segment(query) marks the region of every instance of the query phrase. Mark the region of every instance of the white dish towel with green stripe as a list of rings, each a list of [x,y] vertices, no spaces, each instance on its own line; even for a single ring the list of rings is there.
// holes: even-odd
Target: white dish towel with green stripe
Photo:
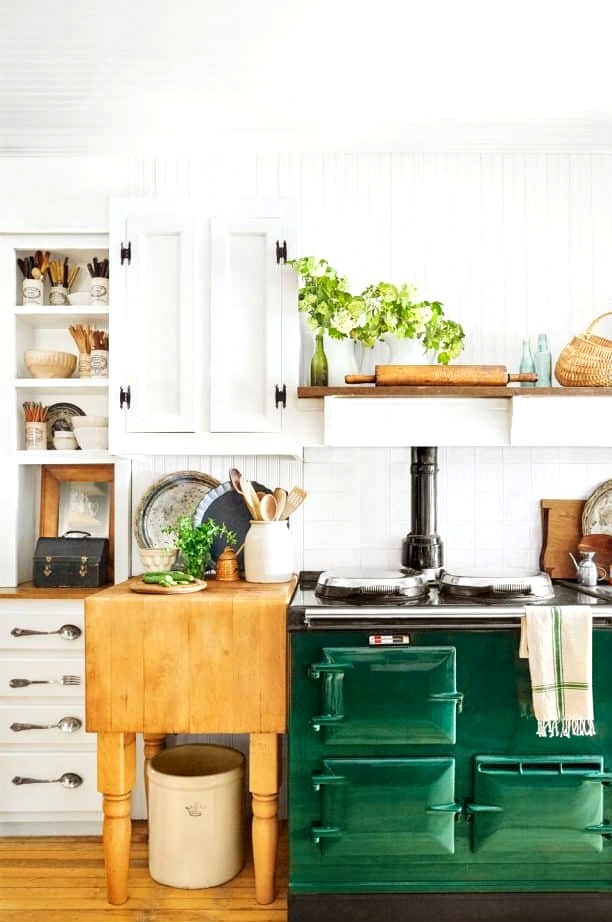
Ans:
[[[521,621],[520,657],[528,658],[531,679],[533,710],[538,723],[537,735],[543,737],[595,736],[592,687],[592,611],[590,606],[534,606],[526,609]]]

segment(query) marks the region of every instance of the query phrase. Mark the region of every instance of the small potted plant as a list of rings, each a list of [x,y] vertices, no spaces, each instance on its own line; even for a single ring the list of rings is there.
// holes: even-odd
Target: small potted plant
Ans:
[[[442,303],[438,301],[416,300],[416,287],[409,284],[395,285],[386,281],[366,287],[360,297],[364,300],[366,323],[353,331],[352,335],[366,346],[372,346],[380,339],[390,347],[390,364],[413,364],[424,359],[426,353],[431,353],[439,364],[447,364],[463,351],[465,334],[460,324],[445,317]],[[402,350],[402,345],[416,345],[418,349]]]
[[[357,339],[353,332],[367,323],[365,300],[350,294],[347,279],[343,277],[324,259],[308,256],[288,261],[301,278],[302,283],[298,291],[298,309],[306,315],[308,327],[315,333],[315,347],[310,369],[310,385],[327,386],[329,373],[328,362],[324,347],[324,334],[335,340]]]
[[[180,517],[174,525],[166,527],[163,531],[173,536],[173,545],[181,555],[183,571],[197,578],[201,578],[211,558],[211,552],[214,539],[218,537],[225,537],[227,544],[235,545],[237,541],[235,533],[228,529],[225,524],[219,525],[212,517],[195,526],[191,516],[186,515]]]

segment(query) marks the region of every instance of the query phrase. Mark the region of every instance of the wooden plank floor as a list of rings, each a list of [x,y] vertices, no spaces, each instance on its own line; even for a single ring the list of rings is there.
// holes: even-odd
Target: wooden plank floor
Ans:
[[[277,899],[269,906],[259,906],[255,900],[252,856],[249,843],[245,866],[238,876],[221,886],[194,890],[172,888],[157,883],[149,876],[145,821],[135,821],[133,825],[128,900],[122,907],[110,906],[107,902],[101,837],[0,837],[0,922],[106,922],[111,919],[115,922],[287,922],[287,844],[286,823],[281,824]]]

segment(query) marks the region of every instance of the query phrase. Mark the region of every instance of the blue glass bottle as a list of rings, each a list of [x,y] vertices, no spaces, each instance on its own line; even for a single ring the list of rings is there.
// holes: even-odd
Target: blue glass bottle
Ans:
[[[522,340],[522,351],[519,369],[519,373],[534,373],[535,371],[534,361],[531,350],[530,341],[526,338]],[[535,382],[521,382],[521,387],[533,387]]]
[[[551,354],[548,347],[547,334],[538,334],[537,347],[534,358],[534,364],[536,373],[538,377],[535,387],[550,387],[552,382],[552,363]]]

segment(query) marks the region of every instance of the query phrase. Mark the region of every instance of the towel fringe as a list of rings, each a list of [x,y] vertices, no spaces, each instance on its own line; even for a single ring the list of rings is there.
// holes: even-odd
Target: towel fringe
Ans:
[[[564,719],[562,720],[538,720],[538,724],[537,735],[541,737],[561,737],[582,736],[594,736],[596,733],[593,720],[580,719]]]

